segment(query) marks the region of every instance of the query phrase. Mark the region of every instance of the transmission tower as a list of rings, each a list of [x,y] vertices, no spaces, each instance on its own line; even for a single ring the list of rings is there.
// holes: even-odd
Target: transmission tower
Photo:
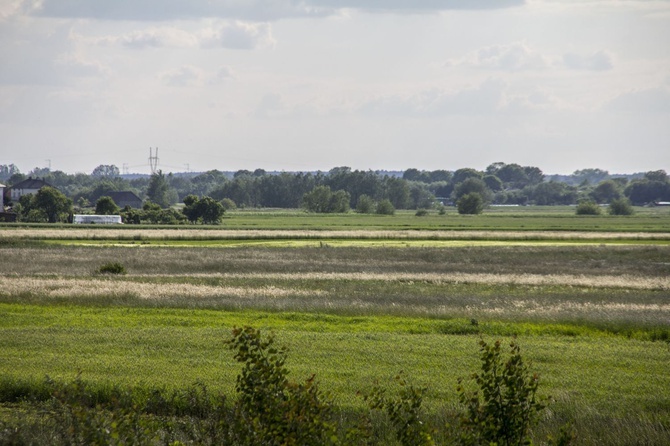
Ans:
[[[128,163],[123,163],[122,170],[123,174],[126,175],[129,173],[129,167]]]
[[[149,162],[151,170],[152,175],[156,173],[158,166],[159,161],[158,154],[158,148],[155,149],[155,153],[154,155],[153,150],[150,146],[150,151]]]

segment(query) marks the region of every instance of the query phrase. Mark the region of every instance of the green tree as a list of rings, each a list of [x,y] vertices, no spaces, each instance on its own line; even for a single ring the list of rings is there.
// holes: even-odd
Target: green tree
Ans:
[[[613,200],[621,198],[622,194],[622,191],[618,183],[612,180],[604,180],[599,183],[593,190],[590,195],[598,203],[608,203]]]
[[[611,201],[607,212],[611,215],[633,215],[634,211],[632,206],[630,202],[627,198],[618,198],[620,199],[615,199]]]
[[[308,212],[323,213],[343,213],[348,211],[349,209],[350,194],[343,190],[332,192],[329,186],[317,186],[310,192],[303,195],[303,206]]]
[[[222,204],[210,197],[204,197],[200,199],[194,195],[189,195],[183,199],[185,206],[182,210],[182,213],[186,216],[189,221],[193,223],[200,221],[204,224],[219,224],[225,212],[225,210]]]
[[[456,185],[456,186],[452,194],[454,201],[457,201],[466,194],[475,193],[479,194],[485,203],[490,203],[492,197],[492,193],[483,180],[478,178],[471,177]]]
[[[595,202],[591,200],[583,200],[577,205],[576,212],[577,215],[599,215],[601,212],[599,205]]]
[[[363,194],[358,199],[356,207],[356,212],[359,213],[366,213],[364,214],[374,213],[375,209],[375,203],[373,199],[369,195]]]
[[[389,199],[382,199],[377,205],[376,213],[380,215],[394,215],[395,211],[395,209],[392,203]]]
[[[93,170],[91,175],[95,177],[115,177],[119,176],[120,172],[117,166],[113,165],[99,165]]]
[[[107,196],[101,196],[96,202],[95,210],[95,214],[100,215],[115,215],[119,213],[119,208],[111,197]]]
[[[159,171],[151,175],[147,191],[147,196],[150,201],[158,205],[162,208],[166,208],[170,206],[169,186],[164,174],[159,169]]]
[[[46,216],[48,223],[54,223],[67,220],[68,215],[72,213],[73,204],[72,200],[68,198],[58,190],[52,187],[47,186],[43,187],[37,192],[32,200],[32,207],[43,212]]]
[[[457,203],[458,214],[482,214],[484,206],[484,201],[480,194],[476,192],[472,192],[462,196]]]

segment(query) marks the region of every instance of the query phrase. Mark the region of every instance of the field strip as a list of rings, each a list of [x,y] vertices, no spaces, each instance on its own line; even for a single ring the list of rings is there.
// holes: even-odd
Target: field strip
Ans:
[[[564,286],[650,290],[670,290],[670,277],[646,277],[623,275],[588,276],[584,275],[502,274],[472,273],[308,273],[183,274],[155,275],[134,275],[129,277],[144,278],[161,277],[210,278],[277,281],[346,281],[429,282],[436,284],[477,284],[500,285]],[[158,298],[166,296],[205,297],[222,295],[248,297],[274,296],[279,297],[291,295],[315,296],[325,292],[318,290],[297,289],[272,286],[260,287],[221,286],[175,283],[156,283],[117,279],[112,280],[98,279],[56,278],[43,278],[38,277],[0,277],[0,295],[10,295],[28,292],[56,296],[79,295],[115,295],[132,294],[147,298]]]
[[[51,297],[100,296],[119,296],[132,295],[145,299],[158,299],[176,296],[190,298],[205,298],[225,295],[230,297],[249,298],[278,298],[288,296],[316,296],[326,293],[321,291],[309,291],[269,286],[252,288],[248,287],[218,286],[171,283],[167,284],[146,283],[129,281],[90,279],[71,279],[61,278],[55,279],[20,277],[16,278],[6,278],[0,278],[0,295],[14,295],[24,293],[28,293]]]
[[[63,229],[17,228],[0,231],[0,239],[53,240],[223,240],[275,240],[279,239],[294,240],[344,239],[403,240],[670,240],[670,232],[655,233],[649,232],[530,231],[475,231],[471,230],[459,231],[450,230],[446,231],[411,230],[395,231],[363,230],[340,231],[286,230],[259,230],[193,229],[83,229],[73,228]]]

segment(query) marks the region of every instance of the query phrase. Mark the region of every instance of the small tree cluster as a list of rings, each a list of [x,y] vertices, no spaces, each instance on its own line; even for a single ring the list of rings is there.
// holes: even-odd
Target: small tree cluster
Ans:
[[[166,224],[170,225],[185,224],[187,220],[186,216],[183,213],[171,208],[162,209],[161,206],[151,202],[146,202],[142,209],[134,209],[127,206],[120,212],[123,222],[127,224]]]
[[[484,204],[484,200],[480,194],[476,192],[472,192],[462,196],[457,203],[458,214],[480,214],[483,212]]]
[[[96,202],[95,210],[95,214],[100,215],[115,215],[119,214],[120,209],[119,208],[111,197],[107,196],[101,196]]]
[[[19,219],[23,221],[34,222],[46,222],[53,223],[66,221],[68,217],[72,212],[73,206],[73,202],[57,189],[49,186],[45,186],[38,190],[36,194],[30,194],[21,196],[18,205],[14,205],[14,210],[19,215]]]
[[[384,199],[378,202],[377,202],[371,197],[365,194],[364,194],[359,197],[356,207],[356,212],[359,213],[371,214],[388,215],[393,215],[395,212],[395,208],[389,199]]]
[[[332,192],[329,186],[317,186],[309,192],[303,195],[302,206],[309,212],[322,213],[344,213],[349,211],[350,194],[343,190],[339,190]]]
[[[611,215],[633,215],[634,211],[632,206],[630,202],[627,198],[622,198],[618,199],[615,199],[611,201],[607,212]]]
[[[212,198],[207,196],[200,198],[194,195],[189,195],[183,199],[185,206],[182,210],[182,213],[186,216],[190,223],[195,223],[200,221],[204,224],[219,224],[225,212],[225,209],[222,204]]]
[[[599,205],[595,202],[591,200],[583,200],[577,205],[576,212],[577,215],[599,215],[601,212]]]

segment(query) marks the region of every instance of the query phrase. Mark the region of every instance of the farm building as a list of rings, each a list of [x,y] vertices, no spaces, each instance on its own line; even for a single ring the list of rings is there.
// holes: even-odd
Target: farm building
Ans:
[[[17,202],[22,196],[30,194],[35,194],[40,188],[47,186],[54,187],[45,181],[38,178],[33,178],[31,177],[10,187],[11,199],[13,202]]]
[[[114,202],[118,207],[123,209],[127,206],[134,208],[142,208],[142,201],[136,194],[131,191],[114,191],[107,194]]]
[[[122,224],[122,220],[120,215],[101,215],[79,214],[73,214],[73,223],[76,224]]]

